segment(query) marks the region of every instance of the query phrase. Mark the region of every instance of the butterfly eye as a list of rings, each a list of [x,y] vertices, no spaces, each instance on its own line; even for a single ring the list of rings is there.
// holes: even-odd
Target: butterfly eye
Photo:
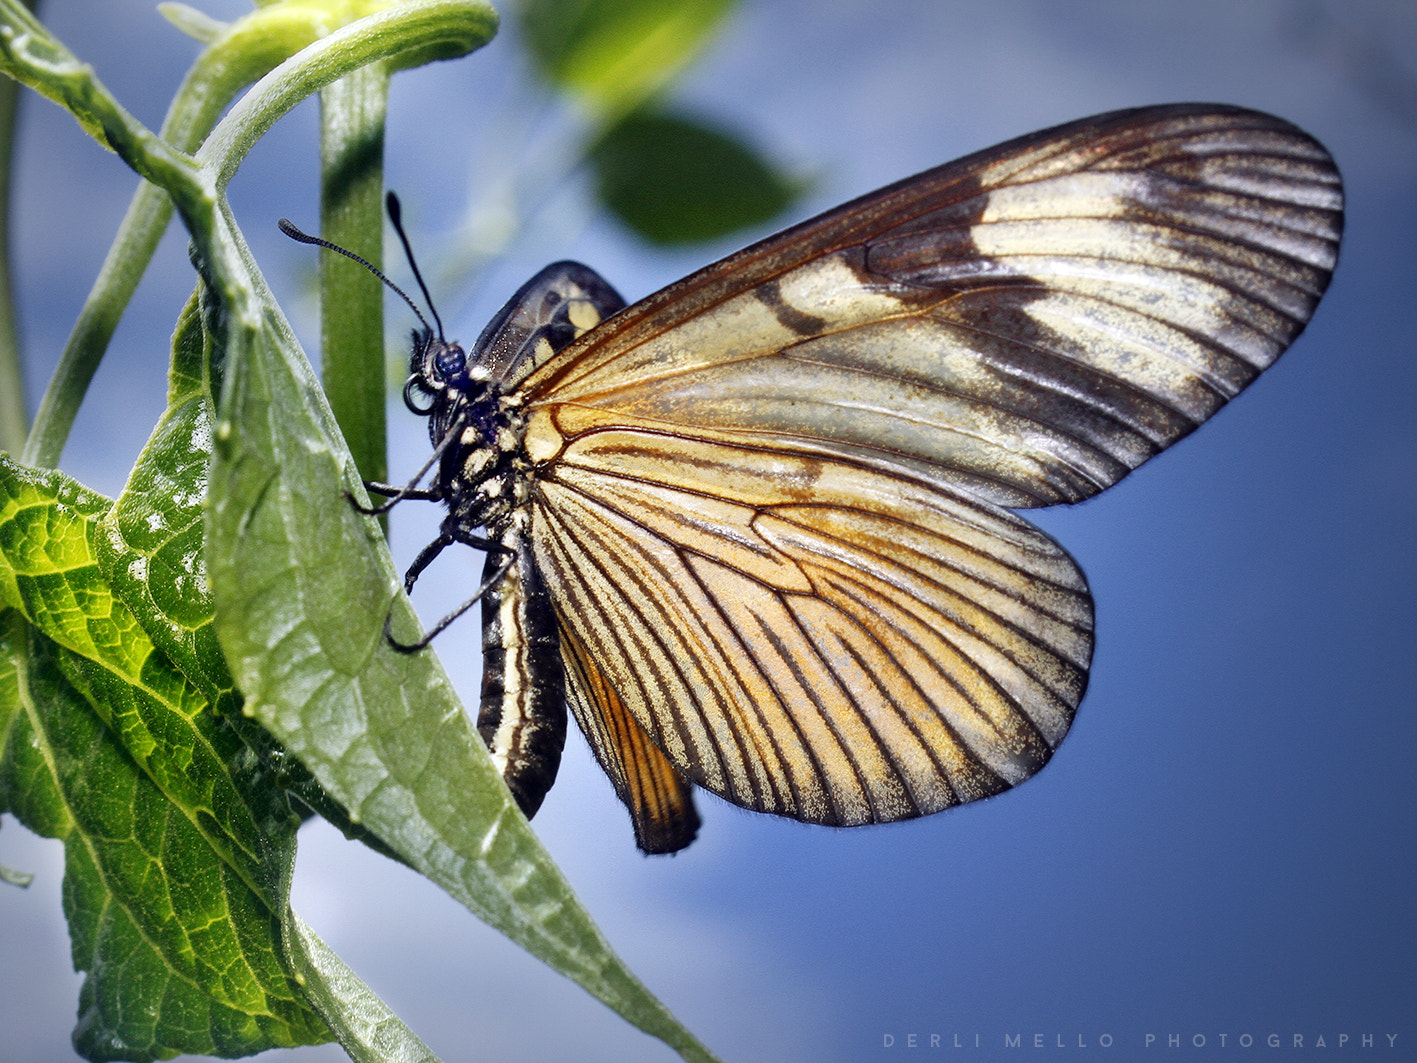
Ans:
[[[466,355],[462,348],[456,344],[449,344],[442,347],[434,359],[434,372],[437,379],[446,382],[455,382],[462,378],[466,369]]]

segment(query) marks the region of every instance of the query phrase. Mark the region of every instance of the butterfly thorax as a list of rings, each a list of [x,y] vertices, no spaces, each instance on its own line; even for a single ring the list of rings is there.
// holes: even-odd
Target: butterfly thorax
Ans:
[[[516,507],[525,502],[525,460],[522,455],[526,419],[516,399],[479,359],[469,356],[459,344],[445,342],[426,330],[415,333],[411,373],[405,388],[405,400],[410,409],[429,418],[430,439],[440,453],[436,487],[449,509],[449,519],[465,531],[482,526],[494,535]],[[415,394],[425,397],[422,403],[415,401]]]

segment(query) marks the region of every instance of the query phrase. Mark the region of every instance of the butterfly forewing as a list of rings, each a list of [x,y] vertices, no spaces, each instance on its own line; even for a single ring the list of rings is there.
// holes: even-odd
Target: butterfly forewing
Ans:
[[[1125,112],[1061,127],[931,171],[840,209],[718,263],[631,308],[525,381],[531,409],[574,402],[679,429],[714,429],[772,445],[787,437],[840,453],[912,467],[1011,507],[1080,500],[1107,486],[1202,422],[1276,358],[1312,314],[1337,256],[1342,189],[1331,161],[1318,143],[1277,118],[1236,109],[1182,106]]]
[[[489,368],[495,378],[510,387],[626,305],[623,299],[598,273],[579,263],[561,260],[546,267],[521,287],[485,328],[474,348],[482,364]]]

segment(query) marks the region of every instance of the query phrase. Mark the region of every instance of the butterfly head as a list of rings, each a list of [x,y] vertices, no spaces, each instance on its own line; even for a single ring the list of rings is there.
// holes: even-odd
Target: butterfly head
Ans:
[[[447,341],[425,326],[413,332],[409,374],[404,389],[405,404],[413,412],[421,416],[433,416],[440,406],[455,404],[458,398],[468,398],[471,393],[484,390],[492,375],[486,366],[471,358],[461,344]]]
[[[515,449],[514,413],[506,407],[504,390],[475,350],[471,356],[460,344],[447,341],[426,327],[413,331],[410,371],[403,390],[404,403],[411,412],[429,418],[429,433],[434,446],[444,450],[444,481],[480,481],[489,458],[485,456],[498,450]]]

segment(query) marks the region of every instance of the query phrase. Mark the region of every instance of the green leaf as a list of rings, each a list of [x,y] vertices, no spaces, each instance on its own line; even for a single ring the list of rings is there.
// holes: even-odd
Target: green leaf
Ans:
[[[662,87],[707,44],[738,0],[524,0],[517,7],[520,28],[528,49],[543,76],[554,86],[581,96],[596,109],[611,119],[640,105]]]
[[[3,751],[0,755],[0,805],[37,833],[64,841],[66,858],[64,900],[76,968],[85,972],[75,1046],[87,1059],[156,1059],[180,1052],[232,1055],[328,1040],[329,1032],[282,966],[278,935],[295,822],[273,791],[250,788],[246,747],[210,712],[202,695],[158,649],[106,582],[94,548],[111,503],[57,473],[39,473],[0,458],[0,594],[9,607],[4,633]]]
[[[283,323],[254,333],[232,330],[217,431],[207,521],[207,549],[220,641],[246,699],[244,711],[254,714],[358,821],[485,921],[601,999],[630,1021],[694,1059],[712,1058],[615,956],[514,804],[432,653],[402,654],[391,650],[382,633],[392,602],[397,629],[407,634],[415,621],[376,523],[353,510],[345,494],[365,495],[310,369]],[[213,305],[210,318],[216,330],[230,326],[231,316]]]
[[[138,462],[124,492],[103,523],[98,553],[107,575],[157,645],[172,657],[249,749],[245,762],[251,786],[271,795],[273,822],[267,827],[279,838],[287,834],[289,813],[277,789],[295,793],[346,832],[387,853],[387,848],[350,823],[342,807],[328,798],[300,763],[288,756],[258,722],[235,714],[241,703],[213,630],[213,606],[202,552],[203,515],[214,411],[213,388],[220,386],[220,362],[211,358],[195,292],[180,318],[174,336],[168,408]],[[280,898],[281,934],[288,969],[299,978],[302,994],[338,1034],[346,1050],[357,1060],[435,1058],[373,992],[291,912],[285,899],[294,846],[275,845],[267,871]]]
[[[389,1009],[297,915],[287,909],[289,920],[285,928],[285,939],[292,944],[292,961],[299,974],[305,994],[330,1023],[346,1051],[356,1063],[424,1063],[437,1063],[437,1058]]]
[[[597,197],[627,226],[649,242],[670,246],[714,239],[770,221],[788,207],[802,190],[733,135],[704,125],[691,118],[659,112],[638,111],[610,128],[591,149],[588,156],[595,172]]]
[[[333,33],[278,67],[238,102],[193,156],[156,137],[128,114],[80,62],[7,0],[1,0],[0,68],[49,96],[175,201],[211,291],[204,319],[208,339],[231,358],[224,383],[179,364],[173,375],[174,402],[138,475],[116,507],[61,476],[0,462],[0,601],[14,608],[4,635],[7,690],[0,801],[35,829],[66,841],[66,901],[78,966],[87,971],[78,1044],[93,1058],[150,1058],[182,1051],[242,1054],[275,1044],[307,1043],[327,1035],[281,963],[301,975],[356,1058],[375,1058],[377,1042],[394,1029],[400,1054],[426,1052],[305,931],[286,903],[294,823],[265,767],[210,705],[234,702],[233,688],[209,649],[213,629],[233,675],[250,696],[244,709],[272,728],[351,812],[378,830],[401,855],[510,935],[690,1059],[711,1058],[615,958],[511,802],[434,661],[393,656],[379,631],[396,580],[376,529],[345,506],[341,485],[359,492],[348,450],[224,202],[225,185],[254,141],[299,99],[369,61],[385,61],[394,69],[464,52],[486,41],[496,23],[489,7],[469,0],[408,0]],[[203,537],[218,621],[209,626],[192,522],[201,466],[193,458],[216,391],[222,394]]]
[[[169,405],[143,451],[118,502],[102,520],[95,553],[107,581],[159,649],[223,716],[233,711],[240,702],[212,627],[213,607],[202,556],[203,510],[215,407],[205,375],[204,336],[194,296],[183,311],[173,338],[173,359],[169,377]]]

